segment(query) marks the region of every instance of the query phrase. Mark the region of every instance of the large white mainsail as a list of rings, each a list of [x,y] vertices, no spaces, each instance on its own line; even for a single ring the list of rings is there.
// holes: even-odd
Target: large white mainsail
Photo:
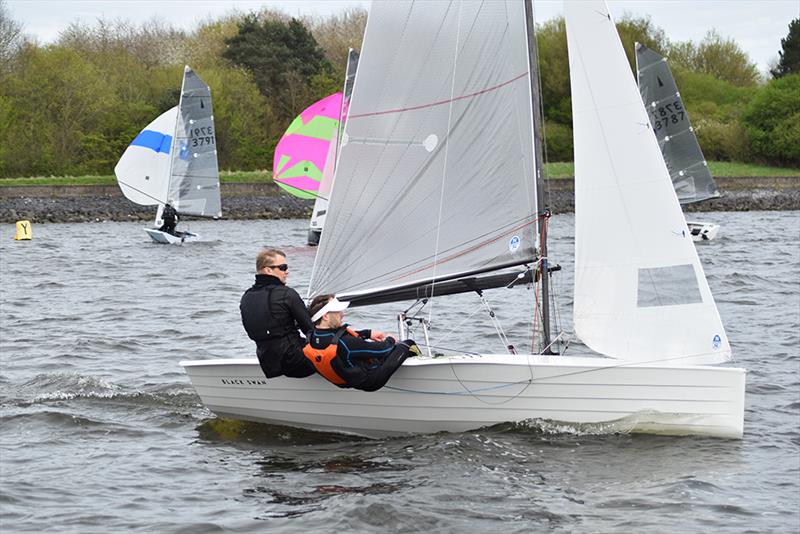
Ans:
[[[731,349],[661,154],[611,16],[603,0],[588,3],[565,2],[571,81],[575,158],[575,252],[574,331],[589,347],[607,356],[640,362],[713,363],[729,360]]]
[[[376,2],[372,4],[341,147],[328,216],[310,285],[310,293],[362,294],[449,278],[534,261],[536,241],[536,201],[532,150],[530,85],[523,3],[510,0],[506,2]]]

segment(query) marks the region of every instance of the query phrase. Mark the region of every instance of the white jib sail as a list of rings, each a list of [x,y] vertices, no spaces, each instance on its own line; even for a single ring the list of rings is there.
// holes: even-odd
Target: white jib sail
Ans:
[[[690,236],[666,167],[618,35],[604,0],[565,3],[571,81],[575,156],[575,252],[574,323],[575,333],[592,349],[608,356],[633,361],[673,361],[677,363],[715,363],[730,359],[730,347],[713,298]]]
[[[536,204],[531,117],[531,103],[524,7],[520,1],[492,2],[374,2],[371,7],[341,146],[327,219],[310,284],[310,293],[364,293],[534,261],[536,241]]]
[[[221,216],[221,203],[215,131],[210,89],[205,83],[190,67],[185,66],[178,114],[175,126],[175,136],[173,142],[169,196],[174,202],[174,206],[179,213],[199,216],[216,217]]]
[[[166,203],[169,183],[170,157],[178,107],[173,107],[162,114],[144,128],[131,143],[125,151],[114,169],[119,185],[126,198],[140,205],[153,205]]]

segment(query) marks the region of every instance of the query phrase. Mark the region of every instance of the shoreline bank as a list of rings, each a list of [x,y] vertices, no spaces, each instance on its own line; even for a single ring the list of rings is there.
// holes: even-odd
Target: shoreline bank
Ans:
[[[0,186],[0,222],[7,223],[25,219],[34,223],[51,222],[137,221],[154,220],[155,206],[138,206],[125,198],[117,186]],[[716,179],[723,196],[700,203],[683,206],[685,212],[712,211],[783,211],[800,210],[800,177],[736,177]],[[221,185],[223,215],[222,219],[273,219],[310,217],[313,201],[299,199],[283,192],[272,183],[226,183]],[[574,211],[573,181],[569,179],[549,180],[549,203],[554,214]],[[193,220],[187,216],[183,220]]]

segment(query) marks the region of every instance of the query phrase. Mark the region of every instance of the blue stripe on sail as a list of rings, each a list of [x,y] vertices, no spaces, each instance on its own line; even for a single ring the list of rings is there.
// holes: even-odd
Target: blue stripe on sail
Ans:
[[[144,130],[131,142],[131,146],[139,146],[150,149],[158,153],[162,153],[169,154],[172,142],[172,136],[163,134],[159,132],[150,130]]]

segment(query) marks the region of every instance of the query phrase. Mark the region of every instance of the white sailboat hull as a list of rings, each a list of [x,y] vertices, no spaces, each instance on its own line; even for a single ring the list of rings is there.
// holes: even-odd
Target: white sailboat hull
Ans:
[[[485,355],[407,360],[382,390],[370,393],[336,387],[317,375],[303,379],[264,377],[256,359],[181,361],[204,405],[220,416],[326,431],[350,433],[372,437],[445,431],[461,432],[506,422],[540,421],[592,426],[588,432],[642,432],[675,435],[702,435],[741,439],[743,428],[745,370],[712,366],[676,366],[626,363],[602,358],[553,356]]]
[[[154,228],[144,228],[144,230],[151,238],[154,242],[162,244],[182,244],[182,243],[195,241],[199,239],[199,235],[188,231],[178,232],[179,235],[173,235]]]
[[[694,242],[700,242],[713,240],[716,236],[719,230],[719,225],[709,222],[691,221],[687,221],[688,228]]]

